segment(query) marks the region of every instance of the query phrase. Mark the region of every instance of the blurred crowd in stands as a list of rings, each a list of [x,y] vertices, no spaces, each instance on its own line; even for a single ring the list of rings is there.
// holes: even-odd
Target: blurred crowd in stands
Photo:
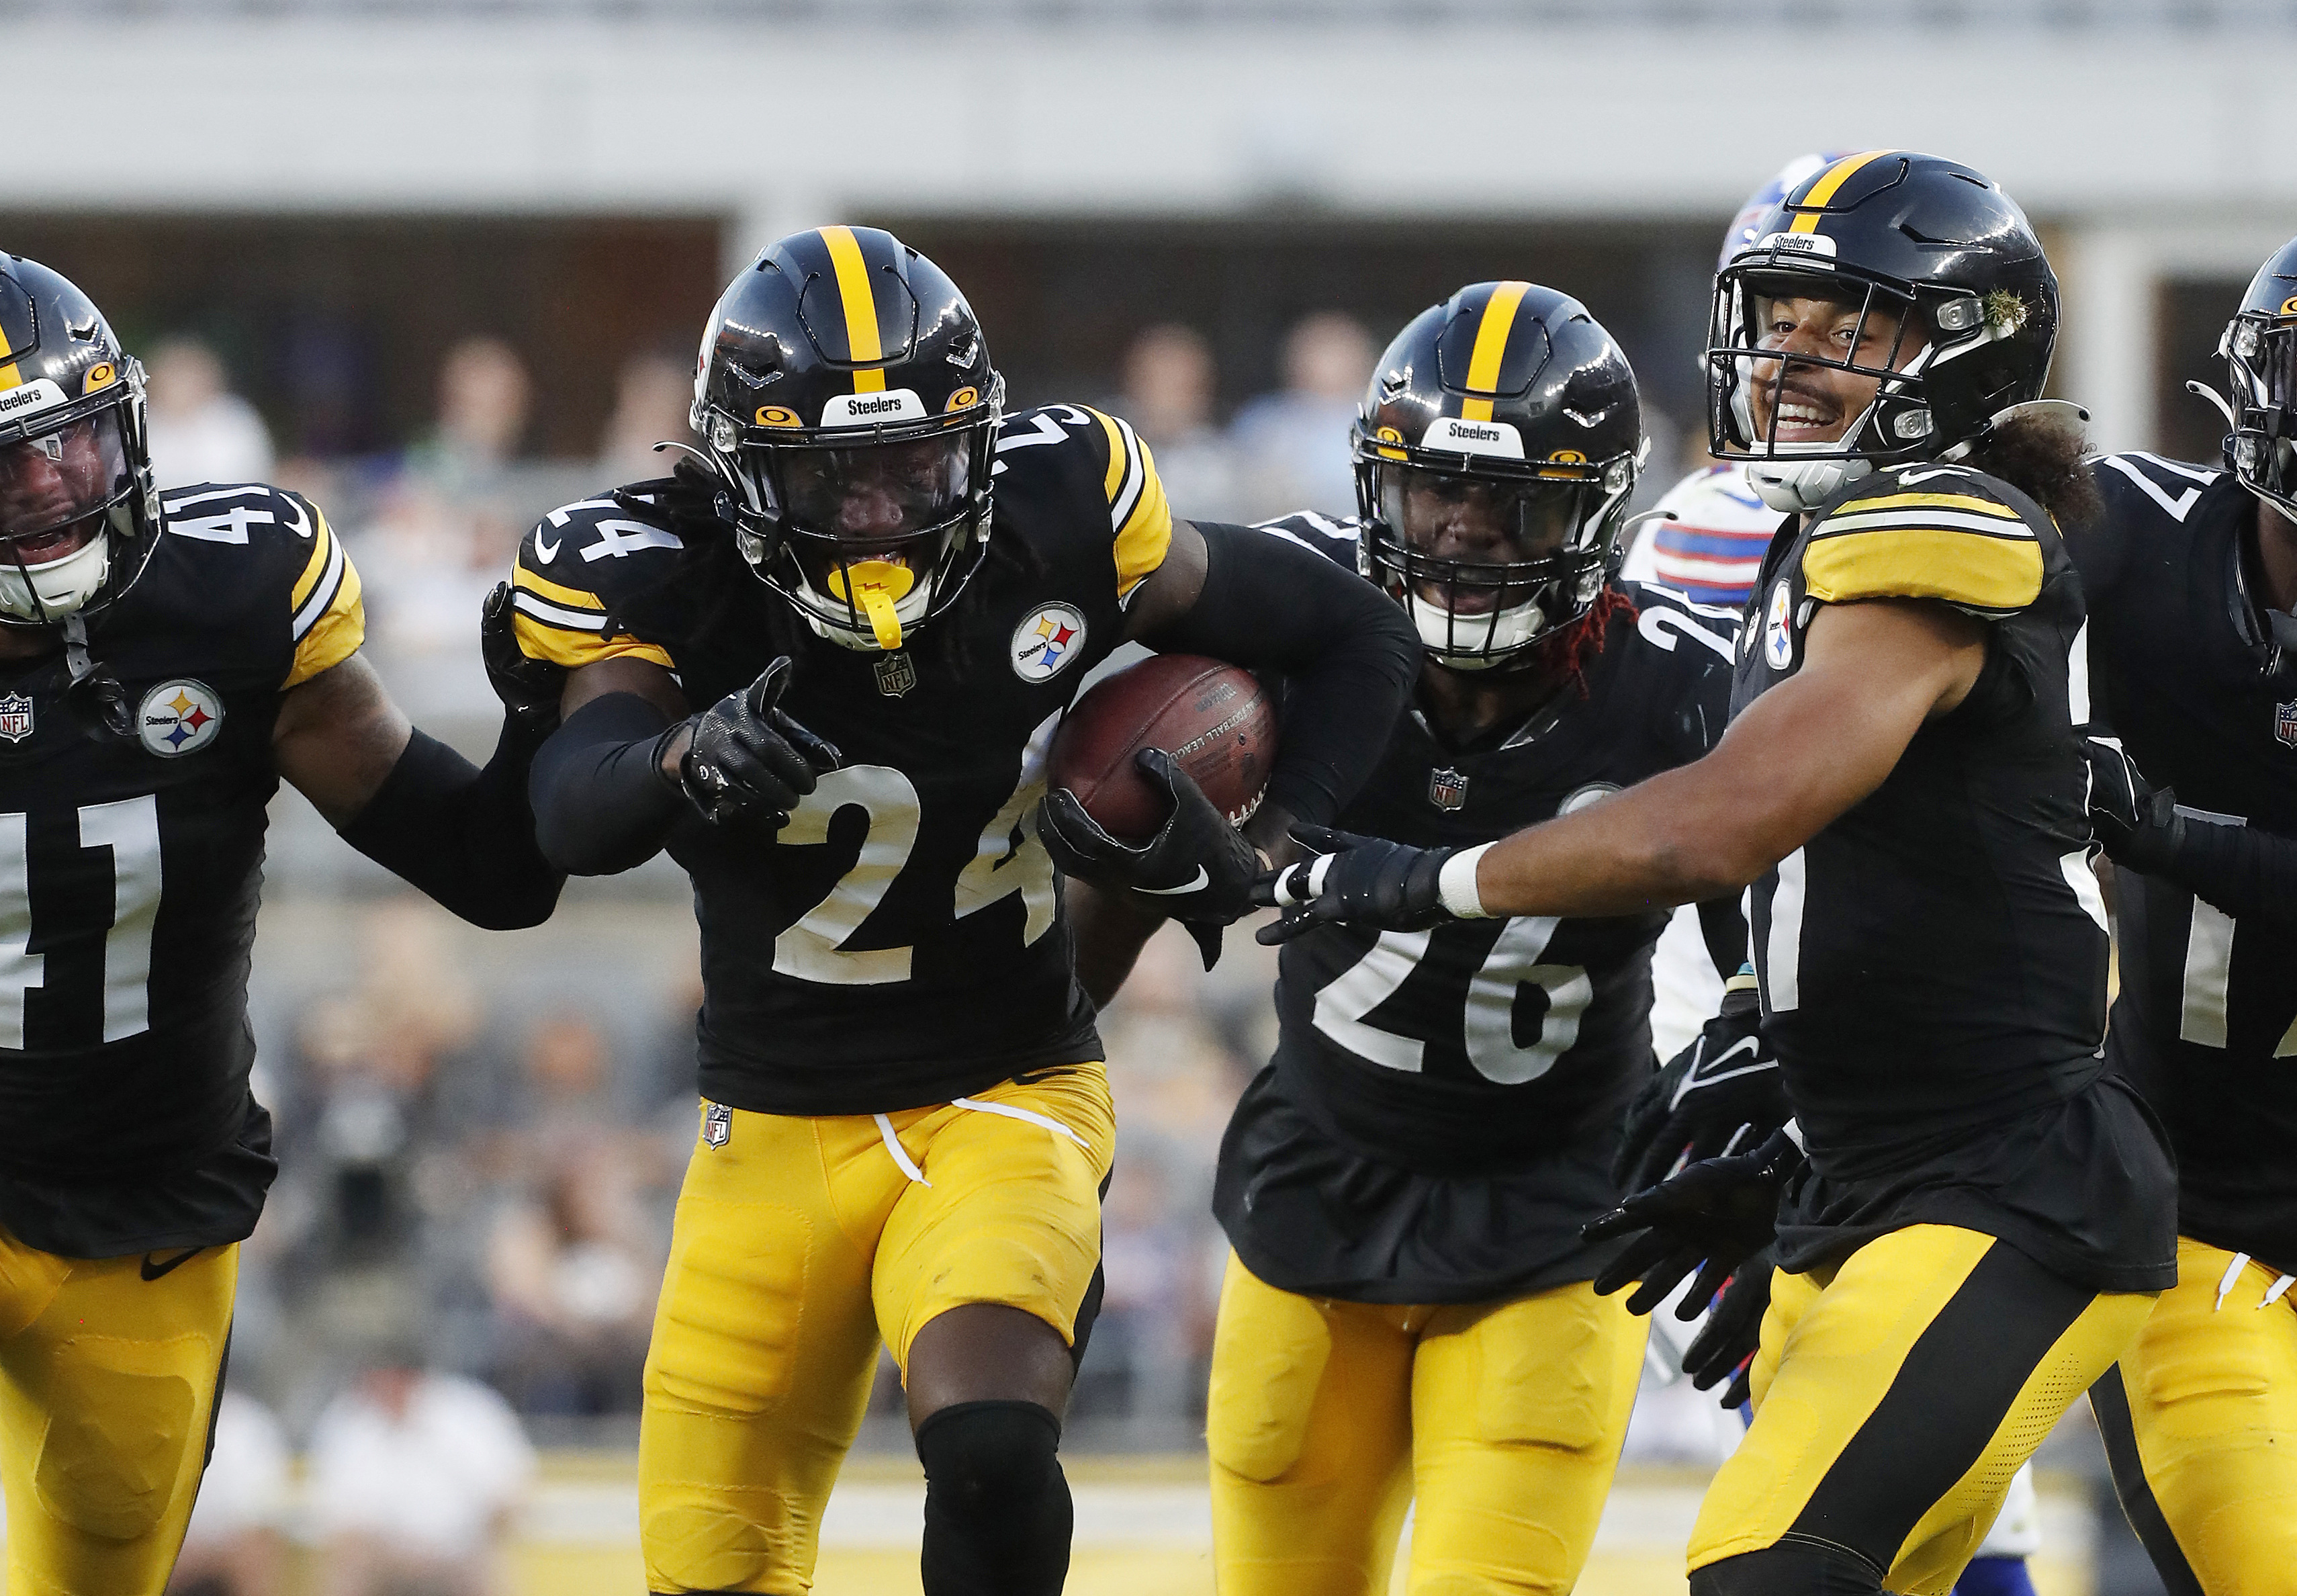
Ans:
[[[259,1094],[274,1111],[282,1175],[243,1261],[229,1394],[184,1563],[171,1591],[210,1596],[274,1596],[291,1542],[326,1596],[479,1596],[494,1587],[502,1537],[535,1468],[534,1446],[633,1444],[644,1358],[679,1181],[696,1134],[694,926],[675,869],[657,868],[650,890],[577,884],[549,927],[506,938],[472,932],[370,872],[360,893],[340,895],[354,859],[291,794],[275,808],[272,878],[255,967]],[[591,459],[539,461],[523,453],[531,382],[512,346],[483,336],[453,346],[439,370],[435,423],[392,458],[276,459],[262,423],[208,348],[178,337],[151,350],[151,432],[162,489],[203,481],[271,480],[308,492],[346,539],[365,580],[371,654],[402,703],[432,729],[490,746],[495,710],[475,649],[476,612],[533,519],[554,505],[666,469],[653,444],[686,436],[692,377],[684,356],[648,354],[621,370],[613,415]],[[1072,1445],[1178,1448],[1198,1445],[1223,1242],[1207,1211],[1213,1161],[1234,1097],[1273,1048],[1273,954],[1238,934],[1209,977],[1187,941],[1170,930],[1153,943],[1103,1025],[1122,1127],[1104,1236],[1107,1293],[1072,1408]],[[1178,514],[1243,522],[1300,509],[1354,513],[1347,431],[1377,350],[1367,330],[1342,315],[1316,314],[1290,331],[1283,387],[1217,416],[1212,348],[1187,326],[1154,325],[1133,341],[1106,404],[1149,440]],[[1658,1452],[1714,1460],[1708,1415],[1689,1406],[1649,1430]],[[906,1444],[891,1363],[883,1368],[864,1444]]]

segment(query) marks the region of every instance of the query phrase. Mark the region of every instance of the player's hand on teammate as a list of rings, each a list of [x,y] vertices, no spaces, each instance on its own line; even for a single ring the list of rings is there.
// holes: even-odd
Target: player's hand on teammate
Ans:
[[[1742,1262],[1708,1310],[1707,1321],[1683,1355],[1682,1367],[1698,1390],[1708,1390],[1728,1377],[1731,1382],[1719,1400],[1723,1408],[1736,1408],[1749,1399],[1749,1363],[1759,1343],[1761,1324],[1769,1304],[1774,1264],[1767,1247]]]
[[[558,725],[560,703],[567,671],[561,665],[527,656],[515,640],[513,590],[509,582],[498,583],[482,604],[481,635],[482,659],[492,688],[520,732],[537,743]]]
[[[2169,787],[2153,788],[2116,740],[2092,736],[2084,740],[2089,765],[2089,816],[2095,835],[2112,861],[2140,871],[2162,874],[2177,854],[2186,821],[2177,809],[2174,793]]]
[[[1264,944],[1279,944],[1321,925],[1338,922],[1372,926],[1387,931],[1427,928],[1453,917],[1442,901],[1440,877],[1444,865],[1458,850],[1415,848],[1381,839],[1301,823],[1290,834],[1307,851],[1298,861],[1263,876],[1254,886],[1254,902],[1283,910],[1280,919],[1259,930],[1256,939]]]
[[[1764,1041],[1760,1027],[1760,1000],[1750,975],[1734,977],[1718,1008],[1692,1043],[1664,1065],[1643,1088],[1629,1108],[1625,1134],[1612,1166],[1612,1177],[1625,1190],[1638,1191],[1657,1185],[1683,1165],[1733,1154],[1759,1143],[1791,1116],[1775,1056]]]
[[[1167,818],[1154,836],[1136,845],[1118,840],[1094,820],[1074,793],[1062,786],[1050,791],[1041,805],[1037,827],[1039,838],[1063,874],[1124,893],[1144,912],[1181,920],[1198,942],[1208,970],[1218,956],[1219,929],[1247,912],[1260,861],[1256,851],[1170,754],[1157,748],[1141,748],[1134,758],[1143,777],[1169,798]]]
[[[776,659],[752,684],[671,729],[657,748],[657,768],[668,780],[671,739],[686,735],[685,745],[675,759],[676,784],[704,819],[720,825],[744,819],[766,820],[778,831],[803,795],[813,792],[819,775],[836,768],[841,757],[836,747],[804,728],[776,706],[790,679],[792,661],[786,655]]]
[[[1751,1152],[1693,1164],[1659,1185],[1629,1197],[1620,1206],[1582,1227],[1585,1239],[1597,1242],[1633,1238],[1593,1282],[1598,1295],[1610,1295],[1640,1281],[1626,1305],[1634,1313],[1646,1315],[1696,1270],[1699,1277],[1677,1312],[1690,1319],[1721,1289],[1726,1278],[1774,1239],[1780,1194],[1805,1164],[1803,1152],[1783,1126]]]

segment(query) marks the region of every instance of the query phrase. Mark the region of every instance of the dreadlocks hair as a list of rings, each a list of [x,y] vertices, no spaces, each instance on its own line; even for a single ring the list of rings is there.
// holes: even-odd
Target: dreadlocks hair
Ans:
[[[1989,434],[1962,462],[1978,471],[1998,478],[2032,498],[2061,528],[2087,524],[2104,512],[2103,499],[2085,459],[2086,438],[2079,426],[2069,426],[2052,416],[2026,415],[2011,420]]]
[[[1546,635],[1530,651],[1531,668],[1562,675],[1583,701],[1591,695],[1585,671],[1593,657],[1603,651],[1611,621],[1616,617],[1634,618],[1639,611],[1632,596],[1620,588],[1607,581],[1588,611],[1575,621]]]

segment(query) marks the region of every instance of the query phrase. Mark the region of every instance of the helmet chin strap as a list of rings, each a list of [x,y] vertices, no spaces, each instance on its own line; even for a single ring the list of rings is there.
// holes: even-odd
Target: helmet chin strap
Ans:
[[[127,736],[134,730],[122,687],[105,666],[92,657],[84,615],[75,613],[65,617],[60,624],[70,679],[66,690],[68,699],[93,698],[98,720],[115,736]]]

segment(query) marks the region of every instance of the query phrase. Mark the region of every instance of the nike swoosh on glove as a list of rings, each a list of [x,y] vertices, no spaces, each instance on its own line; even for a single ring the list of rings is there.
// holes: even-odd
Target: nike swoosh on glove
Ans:
[[[710,709],[671,728],[655,745],[656,769],[666,740],[689,726],[692,738],[679,761],[678,786],[706,820],[718,825],[750,819],[768,819],[778,831],[803,796],[813,791],[819,776],[840,763],[839,751],[776,707],[790,679],[793,661],[783,655],[774,660],[747,688],[728,695]]]
[[[1720,1007],[1692,1043],[1661,1068],[1640,1092],[1628,1109],[1626,1131],[1612,1166],[1612,1177],[1623,1190],[1636,1191],[1659,1184],[1682,1165],[1731,1155],[1759,1143],[1791,1116],[1775,1057],[1762,1037],[1759,994],[1750,975],[1741,974],[1727,988]]]
[[[1148,782],[1163,790],[1170,803],[1166,819],[1155,835],[1141,844],[1127,844],[1110,835],[1085,810],[1074,793],[1064,787],[1050,791],[1040,807],[1036,827],[1039,839],[1065,876],[1124,893],[1140,912],[1181,920],[1198,943],[1208,971],[1218,959],[1221,930],[1251,908],[1251,885],[1261,867],[1258,854],[1168,752],[1145,747],[1134,755],[1137,767]]]
[[[1804,1153],[1782,1127],[1753,1152],[1693,1164],[1662,1183],[1629,1197],[1618,1208],[1583,1226],[1582,1238],[1592,1242],[1634,1238],[1593,1281],[1598,1295],[1610,1295],[1640,1280],[1626,1305],[1633,1313],[1647,1314],[1694,1270],[1699,1275],[1686,1301],[1694,1315],[1745,1261],[1774,1241],[1781,1195],[1805,1164]]]
[[[1454,918],[1442,901],[1440,879],[1444,866],[1459,850],[1414,848],[1386,840],[1305,824],[1292,827],[1291,834],[1310,856],[1262,876],[1254,885],[1253,901],[1261,906],[1282,909],[1282,917],[1256,933],[1256,941],[1267,945],[1280,944],[1322,925],[1343,922],[1393,930],[1419,930]]]
[[[2187,821],[2178,810],[2173,789],[2152,787],[2116,739],[2090,736],[2084,740],[2089,768],[2088,812],[2094,833],[2112,860],[2144,873],[2163,874],[2177,855]]]

